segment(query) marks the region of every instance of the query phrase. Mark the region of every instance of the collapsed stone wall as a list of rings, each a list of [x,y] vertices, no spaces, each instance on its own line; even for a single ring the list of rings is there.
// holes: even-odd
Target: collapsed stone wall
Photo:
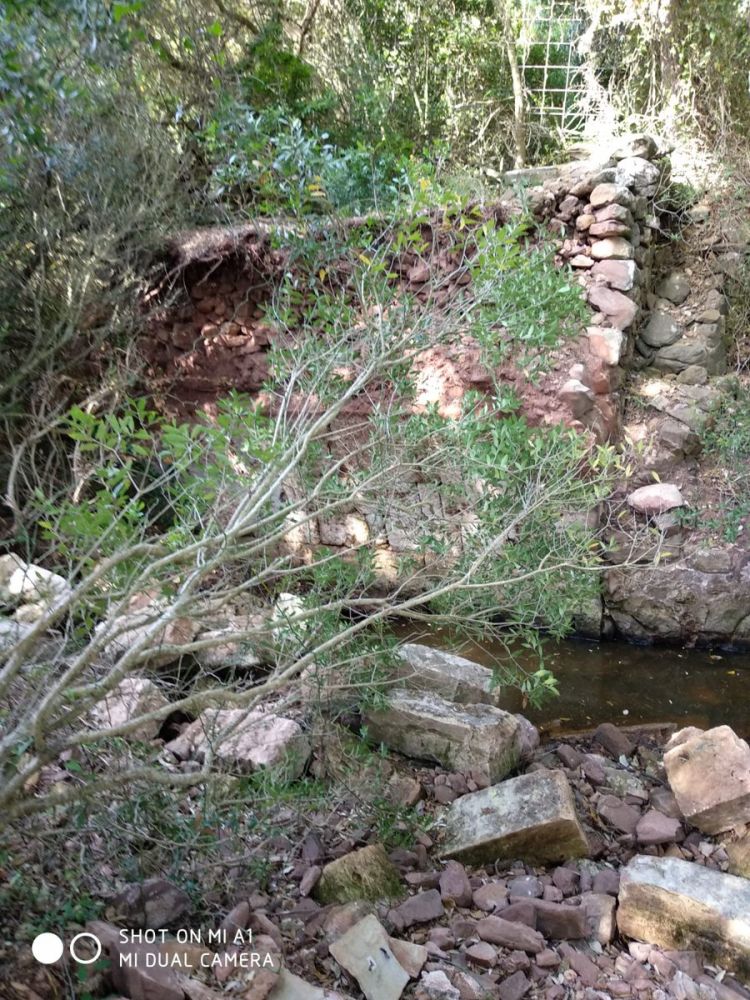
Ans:
[[[633,136],[600,160],[512,173],[507,179],[517,182],[491,211],[500,222],[527,208],[556,239],[557,263],[568,267],[583,288],[592,314],[584,331],[557,349],[540,384],[532,387],[518,370],[506,369],[500,373],[522,399],[524,413],[531,424],[563,422],[591,433],[598,442],[621,440],[624,432],[644,448],[631,490],[679,467],[688,477],[700,448],[700,433],[722,393],[722,386],[709,384],[726,371],[724,272],[729,266],[723,256],[708,283],[668,274],[660,203],[669,175],[669,158],[651,137]],[[286,266],[284,251],[273,249],[261,226],[251,226],[196,235],[173,245],[173,262],[183,288],[177,302],[154,313],[145,340],[153,388],[172,409],[211,408],[217,397],[233,388],[256,394],[268,375],[266,353],[274,335],[263,310]],[[635,552],[613,534],[612,567],[603,574],[602,599],[580,613],[578,628],[593,637],[615,633],[636,639],[750,641],[750,570],[742,552],[712,549],[708,557],[704,538],[689,539],[669,511],[645,518],[655,538]],[[461,546],[461,512],[443,509],[440,491],[423,484],[404,484],[411,496],[409,521],[402,519],[405,505],[394,504],[394,515],[352,509],[336,519],[311,525],[300,538],[293,531],[289,541],[303,551],[319,544],[344,548],[368,542],[376,545],[376,564],[385,583],[394,582],[400,557],[421,558],[414,542],[424,504],[455,524],[456,546]],[[440,309],[453,294],[471,294],[471,272],[464,257],[430,233],[428,255],[406,254],[393,263],[402,285],[428,308]],[[491,374],[481,365],[479,348],[466,339],[453,354],[434,350],[416,361],[429,371],[430,396],[423,398],[449,414],[467,390],[490,386]],[[648,375],[643,420],[630,420],[633,379],[639,380]],[[645,519],[627,506],[625,487],[614,499],[641,530]]]

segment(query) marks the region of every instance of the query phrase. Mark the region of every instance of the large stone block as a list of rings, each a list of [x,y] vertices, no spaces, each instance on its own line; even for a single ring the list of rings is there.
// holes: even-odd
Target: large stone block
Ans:
[[[664,755],[664,765],[670,785],[686,821],[706,833],[715,834],[750,821],[750,748],[746,742],[738,737],[729,726],[723,725],[681,740],[678,732],[671,741],[673,745]]]
[[[708,959],[733,968],[745,975],[750,974],[750,881],[682,860],[664,857],[635,856],[622,872],[617,917],[619,932],[625,936],[668,948],[699,951]]]
[[[433,694],[396,691],[390,695],[389,705],[385,710],[369,712],[365,719],[369,736],[396,751],[412,758],[433,761],[452,769],[476,773],[488,782],[500,781],[517,764],[520,755],[519,722],[513,715],[487,704],[458,706]]]
[[[410,689],[436,694],[448,701],[464,704],[494,703],[498,689],[493,690],[493,674],[490,669],[460,656],[417,643],[406,643],[399,648],[398,653],[403,665],[400,671]]]
[[[577,817],[571,788],[563,771],[540,769],[460,798],[451,805],[447,818],[446,834],[441,853],[445,857],[481,864],[501,859],[519,859],[533,863],[559,861],[587,855],[589,849],[584,832]]]

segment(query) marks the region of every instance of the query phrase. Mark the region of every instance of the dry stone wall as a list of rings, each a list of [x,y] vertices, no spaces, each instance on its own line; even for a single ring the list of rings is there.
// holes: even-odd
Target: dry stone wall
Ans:
[[[702,534],[685,532],[677,511],[651,517],[626,507],[626,491],[658,480],[674,480],[689,502],[700,489],[698,469],[702,435],[727,389],[726,316],[728,306],[723,284],[743,251],[732,247],[716,257],[708,277],[669,267],[670,243],[662,237],[664,220],[659,211],[670,170],[667,154],[648,136],[632,136],[600,159],[506,175],[514,184],[490,211],[500,222],[527,208],[556,241],[557,260],[581,284],[592,313],[584,330],[551,357],[548,372],[539,385],[529,385],[518,372],[503,372],[523,401],[524,414],[531,424],[563,422],[590,433],[596,441],[621,441],[625,435],[641,448],[635,478],[615,501],[627,511],[633,529],[651,532],[651,541],[635,552],[625,532],[612,531],[611,568],[604,573],[602,599],[582,612],[576,624],[589,635],[618,634],[637,639],[750,642],[750,566],[744,548],[709,544]],[[272,250],[267,235],[256,225],[232,231],[211,231],[174,245],[175,270],[183,287],[177,303],[154,314],[144,343],[155,390],[174,410],[210,409],[218,396],[232,389],[256,394],[269,373],[265,354],[274,336],[262,309],[284,269],[284,251]],[[437,487],[407,482],[384,513],[353,509],[337,518],[290,531],[289,541],[302,553],[319,544],[345,549],[363,543],[376,544],[375,562],[385,586],[396,582],[400,557],[422,558],[413,540],[424,511],[439,511],[454,525],[456,552],[461,544],[462,512],[445,509]],[[403,285],[429,308],[439,308],[451,294],[471,292],[471,273],[449,247],[434,240],[426,259],[408,257],[393,263]],[[431,400],[449,414],[467,390],[487,388],[491,382],[476,346],[467,341],[453,355],[431,352],[424,359],[438,394]],[[700,205],[694,212],[695,226],[704,225],[711,211]],[[430,276],[443,275],[439,299],[432,297]]]

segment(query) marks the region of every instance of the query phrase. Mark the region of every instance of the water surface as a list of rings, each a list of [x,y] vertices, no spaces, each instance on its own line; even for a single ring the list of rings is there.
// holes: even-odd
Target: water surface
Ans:
[[[524,713],[537,724],[552,729],[571,730],[589,728],[607,720],[622,725],[673,721],[681,725],[694,725],[705,728],[726,723],[745,738],[750,737],[750,654],[717,653],[713,651],[631,645],[620,642],[589,643],[584,641],[568,640],[546,646],[545,665],[557,676],[561,697],[549,700],[541,710],[525,707]],[[499,644],[458,643],[439,628],[427,631],[409,631],[408,640],[450,650],[489,667],[508,662],[506,650]],[[517,712],[522,709],[520,694],[508,691],[502,706]],[[528,670],[535,670],[538,662],[528,654],[518,656]]]

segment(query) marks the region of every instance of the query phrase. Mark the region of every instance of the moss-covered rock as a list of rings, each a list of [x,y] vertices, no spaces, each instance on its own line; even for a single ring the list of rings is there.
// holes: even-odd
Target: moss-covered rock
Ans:
[[[340,903],[361,900],[373,901],[398,899],[403,893],[399,872],[388,858],[382,845],[376,844],[359,849],[329,863],[324,869],[315,891],[316,898],[323,904]]]

